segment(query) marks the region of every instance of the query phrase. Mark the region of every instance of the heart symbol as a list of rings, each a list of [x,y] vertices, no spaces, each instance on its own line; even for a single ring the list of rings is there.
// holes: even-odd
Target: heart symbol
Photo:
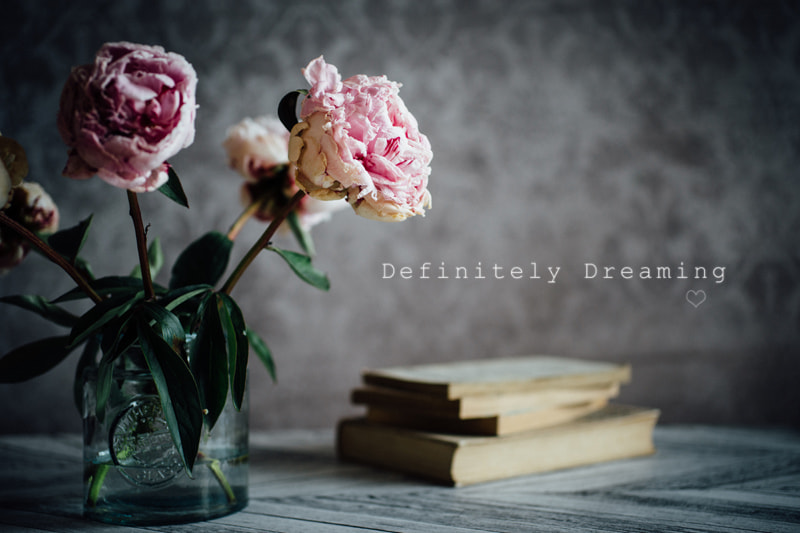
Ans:
[[[686,300],[695,308],[699,307],[702,303],[706,300],[707,296],[704,290],[688,290],[686,294]]]

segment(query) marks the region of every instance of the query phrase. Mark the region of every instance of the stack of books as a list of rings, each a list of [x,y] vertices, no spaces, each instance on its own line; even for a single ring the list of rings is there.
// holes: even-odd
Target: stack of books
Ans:
[[[619,392],[620,386],[631,380],[630,365],[546,356],[526,356],[369,370],[362,373],[363,385],[352,390],[351,402],[367,407],[365,416],[340,420],[337,429],[337,452],[342,459],[415,474],[435,481],[457,486],[653,453],[652,433],[659,414],[658,410],[609,403]]]

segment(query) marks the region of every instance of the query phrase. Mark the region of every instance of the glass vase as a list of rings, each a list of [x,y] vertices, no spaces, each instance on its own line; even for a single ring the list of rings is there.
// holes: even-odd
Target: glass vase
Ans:
[[[154,382],[139,350],[132,349],[119,358],[114,370],[112,387],[104,414],[98,414],[96,407],[97,371],[91,368],[84,374],[83,415],[84,437],[84,516],[102,522],[131,525],[153,525],[201,521],[230,514],[245,507],[248,500],[248,395],[246,391],[241,410],[236,411],[230,398],[211,432],[204,427],[191,477],[186,472],[169,432]]]

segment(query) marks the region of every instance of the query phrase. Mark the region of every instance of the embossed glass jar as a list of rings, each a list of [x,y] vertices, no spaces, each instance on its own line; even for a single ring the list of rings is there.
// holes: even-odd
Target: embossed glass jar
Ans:
[[[114,370],[112,388],[104,413],[98,413],[96,407],[97,371],[89,368],[84,374],[83,409],[84,443],[84,516],[103,522],[132,525],[149,525],[193,522],[222,516],[244,508],[248,500],[248,443],[249,433],[247,392],[240,412],[236,410],[230,399],[210,433],[204,428],[191,478],[186,472],[170,435],[153,379],[148,370],[140,351],[134,348],[119,358]]]

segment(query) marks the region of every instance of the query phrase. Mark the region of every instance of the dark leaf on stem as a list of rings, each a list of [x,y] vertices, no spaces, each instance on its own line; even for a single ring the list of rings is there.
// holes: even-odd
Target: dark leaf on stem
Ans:
[[[314,244],[310,233],[307,229],[303,227],[296,211],[291,211],[287,217],[287,220],[292,231],[301,248],[309,257],[313,257],[315,254]]]
[[[78,320],[77,316],[58,306],[49,302],[43,297],[36,295],[14,295],[0,298],[0,302],[16,306],[31,311],[56,324],[67,327],[72,327]]]
[[[122,318],[137,303],[141,301],[144,297],[143,290],[133,294],[123,294],[105,300],[97,304],[80,317],[70,334],[70,342],[72,347],[76,346],[82,342],[90,335],[100,330],[104,326],[113,320]]]
[[[18,383],[38,376],[52,369],[67,357],[72,349],[69,345],[69,336],[57,336],[43,339],[24,345],[13,350],[0,359],[0,383]]]
[[[217,293],[219,318],[226,340],[228,352],[228,365],[231,395],[236,409],[240,409],[243,401],[246,384],[249,349],[244,318],[240,309],[234,300],[228,295],[224,293]]]
[[[326,291],[330,289],[330,283],[326,274],[318,270],[313,266],[311,258],[305,255],[295,252],[281,249],[274,247],[268,247],[267,249],[278,253],[288,264],[295,273],[304,281],[315,287]]]
[[[83,400],[84,394],[83,385],[85,372],[89,371],[95,364],[100,345],[98,336],[94,336],[89,338],[84,346],[83,351],[76,367],[73,385],[73,393],[75,405],[79,414],[83,414],[83,409],[84,405]]]
[[[90,216],[71,228],[61,230],[51,235],[47,239],[47,243],[57,252],[65,258],[71,263],[74,263],[86,240],[92,219],[92,214]]]
[[[168,173],[168,181],[157,190],[175,202],[184,207],[189,208],[188,201],[177,174],[171,166],[169,166]]]
[[[133,347],[138,338],[138,332],[136,327],[131,327],[132,316],[123,316],[109,322],[102,330],[101,348],[104,353],[98,365],[96,389],[96,412],[100,421],[104,421],[105,409],[112,387],[114,363],[119,356]]]
[[[160,334],[161,338],[171,346],[176,352],[180,352],[182,347],[185,342],[186,336],[184,328],[178,317],[165,308],[158,304],[151,302],[146,302],[142,307],[142,311],[144,315],[149,321],[149,327]]]
[[[109,357],[113,358],[129,349],[135,342],[137,338],[137,332],[135,327],[129,327],[131,316],[125,315],[111,321],[102,329],[101,335],[101,348],[105,357]]]
[[[250,346],[255,352],[264,365],[271,377],[273,382],[277,382],[276,367],[270,350],[261,337],[254,331],[248,328],[246,331],[248,341]]]
[[[213,428],[226,403],[228,391],[228,364],[226,352],[226,340],[220,323],[215,294],[211,293],[204,299],[198,310],[198,327],[195,339],[191,342],[190,357],[191,370],[197,381],[204,407],[207,411],[206,418],[209,429]]]
[[[203,284],[214,286],[221,278],[227,267],[233,242],[221,233],[212,231],[204,235],[190,244],[178,257],[173,267],[169,288],[173,289],[192,285]]]
[[[173,311],[181,306],[181,305],[194,299],[205,293],[209,292],[214,289],[209,285],[199,284],[201,285],[193,285],[171,290],[165,294],[161,300],[160,300],[166,309]]]
[[[126,294],[134,294],[142,289],[142,282],[140,278],[125,276],[110,276],[94,280],[90,282],[91,287],[99,294],[103,296],[113,297]],[[85,298],[89,297],[79,288],[75,288],[53,300],[53,303],[57,303]],[[155,285],[155,293],[158,295],[165,293],[165,288]]]
[[[159,334],[151,329],[141,321],[138,326],[140,342],[144,356],[157,388],[163,412],[173,441],[180,454],[187,472],[190,476],[196,459],[203,425],[202,406],[197,385],[188,366],[181,356],[177,353],[163,340]]]

